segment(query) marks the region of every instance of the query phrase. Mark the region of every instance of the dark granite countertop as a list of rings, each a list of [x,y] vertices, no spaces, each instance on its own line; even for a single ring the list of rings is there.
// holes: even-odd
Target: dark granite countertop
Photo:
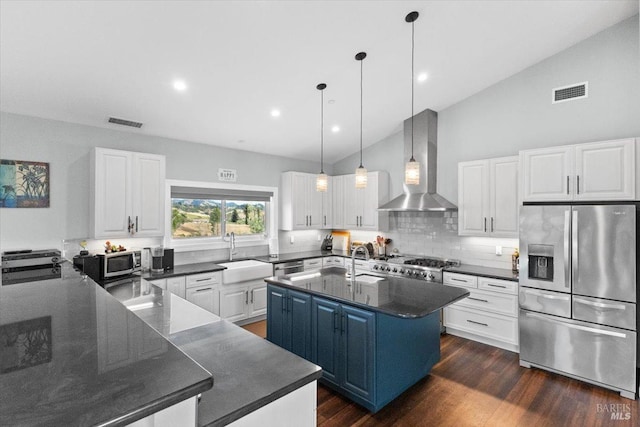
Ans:
[[[324,269],[311,273],[297,273],[279,278],[273,277],[264,280],[269,283],[305,292],[374,311],[398,317],[409,318],[423,317],[463,298],[469,295],[469,290],[401,277],[382,277],[366,274],[357,275],[356,285],[352,285],[350,280],[346,275],[347,269],[333,267]]]
[[[111,285],[107,290],[118,300],[214,375],[214,387],[202,394],[198,410],[199,425],[225,425],[321,377],[321,368],[275,345],[185,300],[159,288],[137,277]]]
[[[213,262],[205,262],[203,263],[199,263],[179,265],[175,266],[173,270],[166,271],[163,273],[157,273],[145,272],[139,273],[141,277],[147,280],[157,280],[161,279],[187,275],[219,271],[226,269],[227,268]]]
[[[204,426],[226,425],[321,377],[321,368],[227,321],[222,321],[183,331],[170,337],[172,342],[213,374],[215,381],[213,388],[202,394],[198,409],[199,425]]]
[[[63,263],[62,278],[0,287],[0,421],[0,425],[63,425],[68,426],[105,425],[116,426],[128,424],[210,389],[213,382],[210,374],[104,290],[88,278],[82,279],[68,263]]]
[[[462,265],[458,267],[449,267],[444,270],[455,273],[467,274],[496,279],[508,280],[518,282],[518,272],[513,272],[512,270],[473,265]]]
[[[317,250],[318,251],[312,251],[289,253],[280,254],[276,257],[272,257],[268,255],[255,257],[251,258],[260,261],[272,263],[278,263],[296,261],[320,257],[335,256],[350,257],[350,254],[346,251],[335,250],[330,252]]]

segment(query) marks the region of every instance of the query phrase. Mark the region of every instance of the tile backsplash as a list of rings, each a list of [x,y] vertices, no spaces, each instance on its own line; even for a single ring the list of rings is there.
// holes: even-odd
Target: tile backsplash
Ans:
[[[389,231],[380,233],[356,231],[351,232],[352,240],[361,240],[375,242],[376,235],[381,234],[385,237],[393,240],[387,249],[387,253],[396,250],[401,254],[433,256],[460,260],[464,264],[469,264],[500,268],[511,269],[511,255],[518,246],[518,239],[458,236],[458,212],[391,212],[389,220]],[[503,255],[496,255],[496,247],[500,247]]]

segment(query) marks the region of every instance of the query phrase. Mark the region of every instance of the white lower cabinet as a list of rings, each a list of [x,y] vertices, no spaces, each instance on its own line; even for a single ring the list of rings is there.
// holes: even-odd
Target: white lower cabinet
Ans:
[[[321,269],[323,266],[323,258],[319,257],[317,258],[305,259],[303,262],[305,272],[317,270]]]
[[[219,315],[219,291],[212,285],[205,285],[186,289],[186,300],[214,314]]]
[[[220,315],[220,303],[219,286],[221,283],[221,272],[209,272],[185,276],[186,288],[186,299],[198,306],[217,315]]]
[[[443,281],[445,285],[468,288],[471,293],[468,297],[444,309],[444,325],[449,334],[463,337],[517,352],[519,348],[518,325],[518,287],[517,282],[456,273],[444,272]]]
[[[225,319],[234,322],[241,321],[266,314],[266,284],[262,279],[227,285],[220,286],[220,316]]]
[[[186,285],[185,276],[179,276],[166,279],[166,290],[182,298],[185,298],[186,292]]]

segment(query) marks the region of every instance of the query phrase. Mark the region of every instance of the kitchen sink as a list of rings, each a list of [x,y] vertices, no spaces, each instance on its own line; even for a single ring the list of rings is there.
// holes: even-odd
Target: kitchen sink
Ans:
[[[222,271],[222,279],[224,284],[236,283],[251,280],[262,279],[273,275],[272,265],[269,263],[253,260],[239,260],[241,261],[236,261],[221,263],[218,264],[227,268]]]

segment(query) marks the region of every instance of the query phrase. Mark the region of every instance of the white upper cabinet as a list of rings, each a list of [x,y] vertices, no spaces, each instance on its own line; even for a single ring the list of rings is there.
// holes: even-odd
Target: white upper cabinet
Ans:
[[[458,168],[459,197],[458,201],[459,235],[469,235],[499,237],[518,237],[518,157],[508,157],[459,163]]]
[[[636,139],[626,139],[540,149],[520,151],[520,158],[522,173],[522,181],[523,201],[586,201],[609,200],[636,200]]]
[[[284,172],[281,176],[281,207],[280,212],[281,218],[280,225],[281,229],[286,230],[320,229],[326,228],[324,225],[326,212],[323,206],[324,201],[328,202],[331,198],[329,193],[331,186],[326,193],[316,191],[316,175],[307,173],[297,172]],[[331,221],[326,218],[327,224]]]
[[[616,141],[575,145],[575,168],[576,182],[574,200],[602,200],[617,199],[626,200],[635,199],[635,139],[629,139]]]
[[[338,229],[346,229],[345,218],[345,176],[334,176],[330,177],[331,189],[332,190],[331,195],[332,204],[331,211],[331,228]]]
[[[92,238],[102,238],[162,236],[164,232],[164,211],[165,157],[161,155],[138,153],[100,148],[94,148],[91,157],[91,206],[90,223]]]
[[[380,205],[386,203],[389,197],[389,184],[388,173],[382,171],[368,172],[367,177],[367,186],[363,189],[355,189],[355,175],[343,175],[344,201],[344,228],[375,231],[388,229],[388,212],[380,212],[377,210]]]

